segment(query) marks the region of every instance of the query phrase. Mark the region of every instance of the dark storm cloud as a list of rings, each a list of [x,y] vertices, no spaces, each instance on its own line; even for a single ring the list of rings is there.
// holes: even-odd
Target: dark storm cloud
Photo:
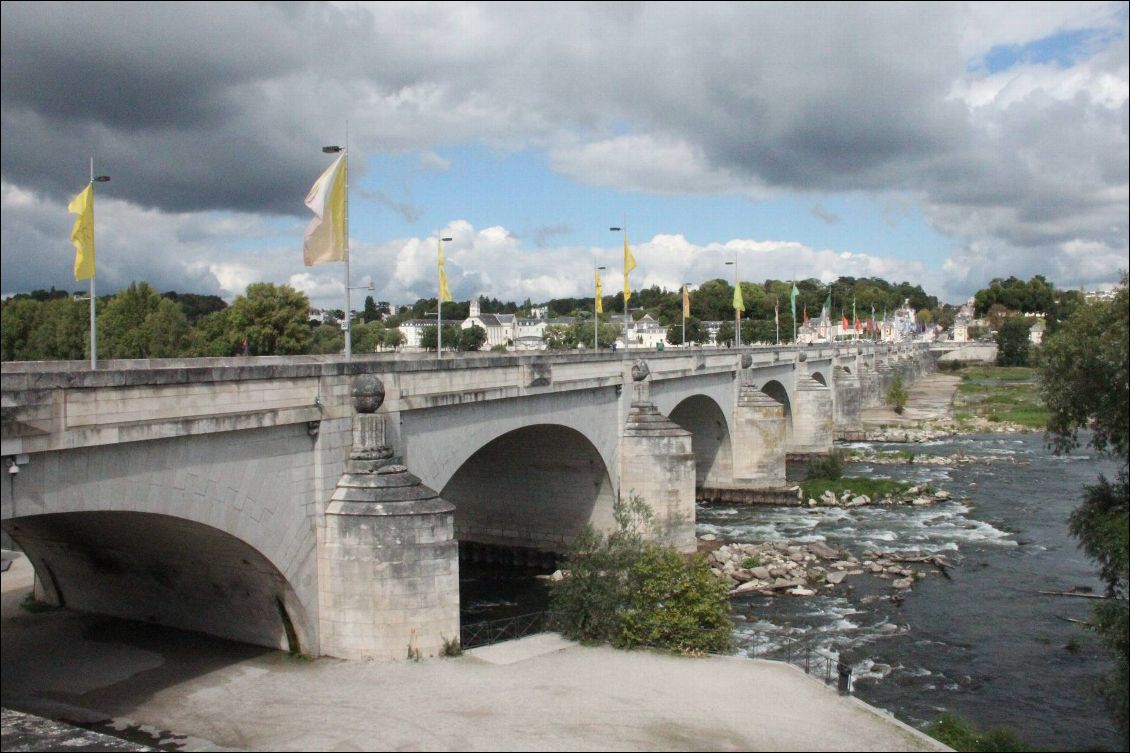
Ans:
[[[286,8],[237,4],[4,3],[2,28],[2,155],[5,180],[38,189],[55,199],[73,193],[86,174],[88,156],[95,156],[97,169],[113,173],[115,194],[141,205],[175,211],[220,208],[296,213],[293,195],[302,196],[323,161],[317,136],[296,122],[271,122],[272,110],[261,86],[296,72],[298,62],[305,52]]]
[[[1031,248],[1031,260],[1075,258],[1061,246],[1100,249],[1102,258],[1126,249],[1127,170],[1126,25],[1124,5],[1038,5],[1039,13],[954,4],[740,3],[491,4],[5,3],[0,28],[0,150],[4,182],[63,204],[86,180],[89,156],[115,179],[106,191],[137,206],[175,213],[217,209],[307,217],[301,199],[326,163],[319,146],[342,141],[348,119],[351,145],[360,155],[478,143],[504,149],[546,148],[554,168],[582,182],[659,194],[822,195],[839,192],[900,193],[921,205],[930,224],[964,244],[960,263],[978,267],[987,255]],[[977,65],[993,45],[1032,42],[1078,24],[1106,25],[1109,47],[1067,71],[1036,67],[1014,80],[998,82]],[[386,203],[409,218],[418,208],[413,199],[385,196]],[[28,238],[6,220],[5,237]]]

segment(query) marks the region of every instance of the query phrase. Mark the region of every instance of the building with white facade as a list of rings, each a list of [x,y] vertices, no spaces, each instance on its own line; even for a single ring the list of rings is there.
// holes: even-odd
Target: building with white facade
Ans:
[[[668,328],[664,327],[649,314],[645,314],[641,319],[629,322],[627,342],[630,348],[655,350],[660,344],[666,343]],[[623,348],[624,340],[622,335],[618,342],[618,346]]]
[[[405,339],[403,349],[422,349],[422,334],[429,327],[434,328],[436,324],[436,319],[412,319],[401,323],[398,328]],[[443,327],[458,327],[462,323],[457,320],[442,320]],[[445,349],[455,344],[445,344]]]
[[[496,314],[482,314],[478,298],[470,300],[469,317],[459,325],[461,329],[468,329],[474,326],[478,326],[486,332],[487,337],[481,349],[488,350],[496,346],[512,347],[517,336],[516,329],[516,315],[500,313]]]

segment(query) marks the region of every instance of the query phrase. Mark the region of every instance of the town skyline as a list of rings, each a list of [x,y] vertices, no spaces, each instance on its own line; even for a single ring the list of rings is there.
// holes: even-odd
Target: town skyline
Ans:
[[[98,289],[101,295],[143,278],[155,287],[232,298],[256,280],[292,285],[324,309],[345,304],[341,264],[302,267],[302,232],[310,216],[301,199],[328,162],[320,146],[347,141],[351,149],[350,234],[353,285],[374,284],[373,297],[399,305],[435,295],[435,241],[444,236],[452,294],[520,301],[592,295],[592,265],[605,266],[605,291],[620,288],[622,238],[607,228],[625,225],[637,263],[632,289],[733,277],[725,262],[737,260],[742,281],[868,277],[912,281],[947,303],[959,303],[995,277],[1043,275],[1065,288],[1095,289],[1117,283],[1127,252],[1127,11],[1123,3],[912,6],[715,5],[704,13],[684,5],[552,6],[350,4],[287,6],[189,4],[137,14],[125,5],[61,6],[3,4],[3,295],[41,288],[76,289],[67,202],[84,187],[90,158],[114,180],[97,188]]]

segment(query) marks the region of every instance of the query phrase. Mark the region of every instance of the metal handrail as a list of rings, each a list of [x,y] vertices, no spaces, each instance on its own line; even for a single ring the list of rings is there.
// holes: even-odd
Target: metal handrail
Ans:
[[[512,617],[466,624],[462,625],[460,631],[460,641],[462,649],[468,649],[520,638],[538,633],[545,632],[550,628],[552,616],[550,612],[542,611]]]
[[[776,649],[767,647],[763,650],[761,658],[768,658],[771,653],[784,652],[786,662],[803,668],[806,674],[813,674],[818,677],[822,674],[824,683],[829,685],[835,683],[842,694],[852,693],[852,670],[851,666],[813,646],[810,640],[785,636],[775,635],[774,638],[779,645]],[[762,639],[767,644],[773,643],[765,632],[755,631],[752,635],[753,646],[750,654],[751,658],[759,658],[758,649]]]

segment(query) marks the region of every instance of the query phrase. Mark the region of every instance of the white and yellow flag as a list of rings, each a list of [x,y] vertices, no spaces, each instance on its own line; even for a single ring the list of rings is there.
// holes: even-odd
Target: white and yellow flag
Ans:
[[[78,214],[73,227],[71,237],[76,253],[74,265],[75,280],[89,279],[95,276],[94,213],[93,183],[91,183],[68,204],[68,212]]]
[[[442,239],[438,243],[438,265],[439,287],[439,302],[450,302],[453,300],[449,289],[445,265],[445,262],[442,245]]]
[[[346,200],[347,170],[346,155],[344,151],[314,183],[305,200],[305,204],[316,215],[310,222],[305,232],[304,247],[304,262],[306,266],[345,260],[346,250]]]

